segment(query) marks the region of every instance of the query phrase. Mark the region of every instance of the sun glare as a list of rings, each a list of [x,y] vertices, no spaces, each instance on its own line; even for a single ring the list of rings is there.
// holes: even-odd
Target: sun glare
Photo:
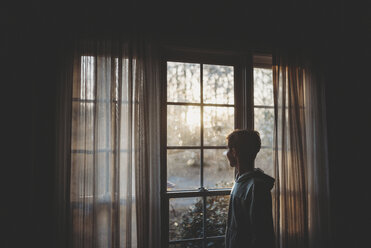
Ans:
[[[196,108],[189,108],[186,113],[185,119],[186,123],[189,127],[194,128],[200,126],[200,111]]]

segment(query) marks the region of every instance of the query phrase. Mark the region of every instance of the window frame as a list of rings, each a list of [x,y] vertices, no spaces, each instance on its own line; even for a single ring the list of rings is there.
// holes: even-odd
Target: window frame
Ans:
[[[254,111],[253,86],[253,60],[252,52],[242,52],[219,50],[209,51],[175,47],[163,47],[161,51],[161,63],[160,67],[161,79],[161,128],[160,132],[161,172],[161,211],[162,229],[161,231],[162,235],[161,239],[162,247],[167,247],[171,244],[181,243],[193,240],[195,241],[220,240],[224,239],[224,235],[215,237],[206,237],[196,238],[185,240],[169,241],[169,202],[172,198],[195,197],[202,197],[205,203],[207,196],[229,195],[232,188],[220,189],[209,189],[199,188],[199,190],[189,190],[175,191],[171,192],[167,191],[167,152],[168,148],[167,143],[167,66],[167,61],[175,62],[196,63],[201,65],[206,64],[234,66],[234,88],[235,128],[244,128],[246,129],[253,128],[254,124],[253,111]],[[195,146],[199,149],[205,147],[201,142],[200,146]],[[220,149],[226,149],[228,146],[221,146]],[[210,105],[200,102],[199,106],[204,105]],[[204,203],[203,212],[207,211]],[[206,215],[203,215],[204,221],[206,220]],[[215,145],[211,148],[217,148]]]

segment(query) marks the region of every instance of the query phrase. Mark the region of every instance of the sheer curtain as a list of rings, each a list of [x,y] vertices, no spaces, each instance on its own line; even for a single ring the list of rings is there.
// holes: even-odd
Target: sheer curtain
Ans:
[[[287,248],[292,247],[330,247],[329,196],[329,179],[328,170],[324,86],[320,71],[313,63],[306,61],[296,54],[286,53],[276,53],[273,64],[275,113],[275,128],[274,159],[276,180],[275,195],[275,223],[277,243],[277,247]]]
[[[65,208],[59,207],[60,220],[67,212],[68,220],[59,231],[60,240],[68,236],[68,247],[160,247],[160,186],[159,139],[160,95],[159,78],[156,48],[150,44],[139,40],[121,41],[101,40],[77,42],[73,58],[73,73],[62,85],[62,103],[60,109],[60,116],[65,117],[63,126],[68,127],[68,113],[70,109],[71,141],[66,143],[68,130],[61,131],[65,142],[59,145],[60,159],[70,157],[70,161],[59,161],[59,193],[64,192],[64,197],[59,198],[59,203],[68,202]]]

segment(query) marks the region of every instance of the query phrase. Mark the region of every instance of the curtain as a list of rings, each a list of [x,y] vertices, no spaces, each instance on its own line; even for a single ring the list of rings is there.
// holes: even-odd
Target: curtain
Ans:
[[[160,154],[159,149],[160,95],[158,58],[155,46],[138,39],[116,41],[106,40],[79,41],[74,47],[72,75],[66,70],[67,77],[62,84],[60,114],[64,124],[58,140],[65,140],[58,147],[60,155],[58,178],[59,182],[59,203],[68,202],[65,207],[59,206],[59,220],[65,216],[69,221],[60,222],[59,241],[68,236],[68,247],[160,247]],[[70,124],[70,130],[65,130]]]
[[[273,64],[275,120],[274,145],[274,160],[276,183],[275,189],[274,210],[277,247],[287,248],[294,247],[330,247],[329,194],[329,176],[327,156],[327,149],[324,84],[319,68],[310,60],[305,60],[297,54],[278,52],[275,56]]]

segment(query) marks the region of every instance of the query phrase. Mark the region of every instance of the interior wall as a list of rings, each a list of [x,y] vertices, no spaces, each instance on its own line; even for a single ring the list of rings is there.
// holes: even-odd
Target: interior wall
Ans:
[[[370,41],[371,35],[371,9],[365,5],[359,6],[349,3],[343,3],[340,14],[336,21],[338,32],[329,38],[329,62],[326,72],[328,76],[326,85],[327,95],[328,146],[329,150],[331,199],[333,226],[335,233],[334,243],[336,247],[362,247],[370,241],[368,235],[371,222],[371,195],[369,182],[370,148],[369,141],[371,137],[371,114],[370,110],[371,104],[369,86],[369,72],[371,53]]]

